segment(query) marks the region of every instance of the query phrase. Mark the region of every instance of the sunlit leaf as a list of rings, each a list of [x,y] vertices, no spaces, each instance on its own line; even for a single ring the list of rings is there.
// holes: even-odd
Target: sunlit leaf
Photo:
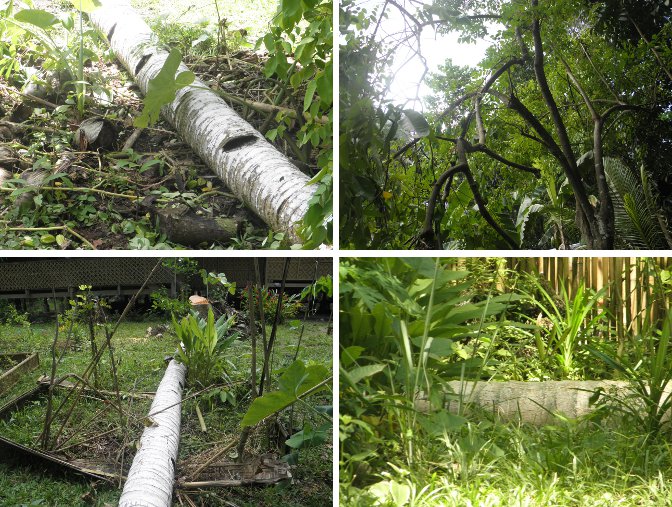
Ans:
[[[102,6],[101,0],[70,0],[71,3],[76,9],[86,13],[90,13]]]
[[[179,75],[175,75],[181,62],[182,55],[178,49],[173,49],[167,57],[161,70],[154,78],[149,81],[147,93],[143,101],[144,107],[141,116],[136,119],[134,123],[135,127],[146,127],[154,123],[158,120],[161,108],[165,105],[171,103],[174,99],[178,90],[193,83],[195,76],[192,71],[183,71]]]
[[[14,18],[18,21],[28,23],[39,27],[43,29],[47,29],[59,22],[58,17],[51,13],[40,9],[25,9],[15,13]]]

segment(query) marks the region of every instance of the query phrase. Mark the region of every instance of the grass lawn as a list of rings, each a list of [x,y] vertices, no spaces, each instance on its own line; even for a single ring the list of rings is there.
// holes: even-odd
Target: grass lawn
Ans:
[[[247,39],[253,43],[267,32],[271,21],[278,7],[278,0],[248,0],[243,2],[239,0],[231,0],[203,1],[175,0],[168,2],[157,0],[133,0],[132,5],[148,19],[153,20],[164,18],[167,23],[196,24],[209,23],[216,26],[218,20],[216,2],[218,7],[221,19],[225,20],[229,30],[246,30],[248,34]]]
[[[208,397],[208,393],[186,400],[182,408],[182,435],[178,468],[186,460],[198,454],[237,439],[240,432],[239,423],[249,404],[249,373],[251,350],[249,339],[237,341],[227,352],[225,370],[229,380],[221,382],[221,390],[231,392],[237,404],[223,403],[218,396]],[[41,465],[2,460],[0,464],[0,506],[33,505],[95,505],[116,504],[121,491],[113,485],[67,474],[45,473]],[[191,494],[190,498],[205,505],[226,505],[224,498],[238,505],[292,505],[299,506],[322,505],[332,496],[332,444],[327,444],[300,452],[299,464],[292,471],[294,484],[264,487],[254,486],[211,490],[201,495]],[[117,365],[120,390],[138,392],[155,390],[165,371],[164,357],[173,353],[176,347],[176,337],[167,333],[162,337],[146,337],[146,329],[162,322],[145,320],[141,322],[124,322],[113,339],[115,361]],[[40,356],[40,366],[0,397],[0,405],[33,387],[41,374],[49,375],[51,370],[51,348],[55,327],[52,322],[22,328],[18,326],[0,326],[0,351],[37,351]],[[129,464],[142,430],[140,418],[147,412],[150,400],[124,400],[124,408],[137,417],[129,427],[126,435],[113,432],[107,441],[101,437],[88,444],[76,445],[63,453],[69,458],[102,455],[113,459],[120,446],[125,449]],[[42,430],[46,400],[29,405],[6,422],[0,422],[0,434],[33,446]],[[298,357],[306,363],[320,363],[331,369],[332,342],[326,331],[327,323],[309,321]],[[71,441],[77,444],[77,438],[100,435],[118,419],[115,411],[106,412],[86,428],[81,428],[101,406],[100,401],[87,399],[78,404],[75,422],[62,435],[76,434]],[[284,324],[279,330],[275,351],[272,379],[277,379],[279,370],[292,362],[299,331]],[[59,366],[57,377],[69,373],[82,374],[90,356],[87,338],[81,342],[79,350],[68,352]],[[270,450],[265,429],[261,426],[248,440],[247,451],[256,454]],[[110,359],[107,353],[101,362],[100,378],[101,388],[111,389]],[[318,405],[332,404],[330,391],[312,396],[311,401]],[[311,421],[315,416],[297,406],[294,417],[297,422]],[[208,432],[201,431],[196,412],[196,399],[203,414]],[[184,393],[185,399],[199,390],[188,386]],[[106,441],[114,445],[114,451],[105,445]]]

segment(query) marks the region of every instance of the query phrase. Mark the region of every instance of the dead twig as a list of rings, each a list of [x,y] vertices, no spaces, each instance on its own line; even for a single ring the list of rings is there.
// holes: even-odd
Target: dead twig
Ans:
[[[46,100],[39,97],[21,92],[10,86],[0,83],[0,88],[28,99],[41,104],[49,107],[55,110],[58,106],[58,105]]]
[[[136,128],[133,132],[125,142],[122,148],[122,151],[125,151],[131,149],[140,136],[144,130],[144,128]]]

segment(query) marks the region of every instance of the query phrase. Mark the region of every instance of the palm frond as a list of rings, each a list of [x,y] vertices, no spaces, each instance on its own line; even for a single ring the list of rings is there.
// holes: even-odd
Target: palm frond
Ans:
[[[668,247],[664,232],[657,218],[659,211],[656,200],[644,174],[644,182],[627,166],[620,159],[604,157],[604,167],[613,203],[617,238],[631,248],[644,249],[664,249]]]

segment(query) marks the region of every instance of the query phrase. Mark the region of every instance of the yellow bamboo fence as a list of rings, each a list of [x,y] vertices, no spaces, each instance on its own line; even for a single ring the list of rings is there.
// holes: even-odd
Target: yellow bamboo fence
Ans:
[[[516,278],[510,272],[538,274],[558,296],[562,297],[564,285],[571,299],[580,285],[597,290],[607,287],[605,294],[595,311],[609,310],[611,324],[606,333],[609,339],[615,339],[622,345],[629,336],[635,335],[645,329],[648,323],[653,322],[661,318],[670,306],[670,295],[672,291],[672,282],[665,284],[667,273],[672,271],[672,258],[662,257],[524,257],[520,258],[465,258],[455,259],[453,266],[457,269],[479,270],[488,269],[498,271],[501,276],[494,276],[498,289],[516,290],[510,286]]]

